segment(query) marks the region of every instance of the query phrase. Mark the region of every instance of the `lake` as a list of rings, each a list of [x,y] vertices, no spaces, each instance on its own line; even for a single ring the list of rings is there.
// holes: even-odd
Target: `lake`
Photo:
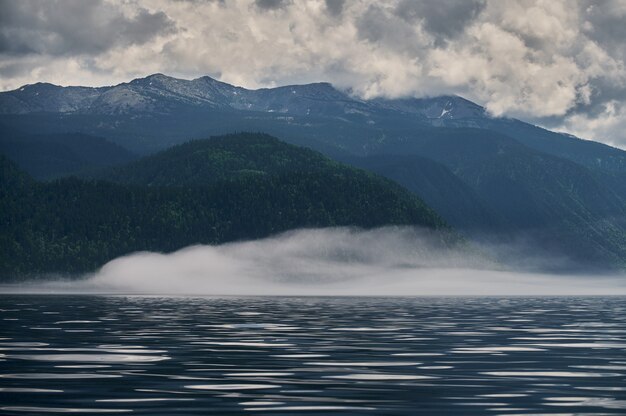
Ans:
[[[626,297],[478,297],[474,298],[270,297],[183,297],[64,295],[0,295],[0,413],[7,415],[62,413],[85,414],[125,413],[159,415],[210,414],[272,414],[499,415],[626,415]]]

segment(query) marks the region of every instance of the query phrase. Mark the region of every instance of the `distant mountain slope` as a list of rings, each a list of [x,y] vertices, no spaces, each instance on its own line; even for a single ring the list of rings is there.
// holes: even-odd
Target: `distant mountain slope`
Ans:
[[[113,258],[136,251],[173,251],[192,244],[208,244],[263,237],[290,229],[307,227],[346,226],[372,227],[397,224],[416,225],[435,229],[448,230],[442,220],[420,200],[399,186],[383,178],[333,162],[308,149],[299,149],[263,135],[240,135],[190,143],[157,156],[158,165],[171,157],[171,163],[163,163],[179,172],[176,181],[158,186],[155,181],[148,181],[152,186],[118,184],[102,181],[88,181],[72,178],[43,183],[34,182],[5,157],[0,156],[0,210],[3,214],[0,226],[0,279],[43,273],[75,273],[93,270]],[[205,175],[196,171],[216,172],[224,163],[237,168],[205,183]],[[130,182],[141,183],[147,177],[139,172],[151,164],[138,162],[129,170],[138,173]],[[243,151],[227,153],[221,143]],[[250,164],[265,171],[237,169]],[[186,163],[197,158],[207,162],[196,165]],[[254,151],[244,151],[248,142]],[[441,235],[448,242],[447,232]]]
[[[136,158],[134,154],[123,148],[102,138],[76,133],[61,133],[45,135],[32,135],[28,136],[17,134],[0,136],[0,153],[4,153],[32,176],[39,179],[49,179],[79,173],[84,171],[126,163]]]
[[[365,157],[345,157],[340,160],[354,166],[374,172],[393,180],[418,195],[450,224],[473,235],[500,232],[510,227],[498,213],[488,208],[472,188],[456,176],[444,165],[427,158],[411,155],[396,155],[384,154]]]
[[[603,183],[588,169],[576,163],[531,149],[506,136],[484,129],[434,129],[408,142],[387,143],[380,151],[402,154],[419,154],[444,164],[475,192],[486,207],[502,216],[508,225],[521,236],[528,238],[540,247],[542,243],[548,252],[559,252],[579,260],[599,264],[623,264],[626,257],[626,211],[624,202],[614,190]]]

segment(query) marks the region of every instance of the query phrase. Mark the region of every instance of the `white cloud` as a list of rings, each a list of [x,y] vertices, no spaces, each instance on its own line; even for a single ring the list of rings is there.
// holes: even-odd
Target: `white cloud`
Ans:
[[[596,115],[592,116],[582,113],[575,113],[566,117],[561,128],[561,130],[579,137],[594,137],[598,140],[610,145],[618,147],[626,148],[626,143],[616,138],[614,132],[620,131],[622,132],[626,131],[626,107],[624,103],[613,100],[608,102],[603,105],[603,111]]]
[[[193,246],[168,254],[141,252],[112,260],[88,279],[0,287],[3,292],[74,293],[172,294],[191,295],[250,295],[413,296],[440,295],[452,296],[485,295],[613,295],[626,293],[626,282],[623,275],[609,276],[575,276],[542,274],[504,268],[477,252],[496,254],[510,250],[519,254],[520,247],[484,247],[476,251],[466,246],[446,249],[427,232],[418,229],[390,227],[365,231],[341,228],[299,230],[266,239],[213,246]],[[523,264],[529,268],[564,261],[558,258],[528,257]]]

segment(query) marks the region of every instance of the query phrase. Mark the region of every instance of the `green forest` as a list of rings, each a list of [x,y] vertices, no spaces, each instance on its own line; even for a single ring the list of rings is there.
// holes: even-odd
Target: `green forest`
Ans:
[[[371,227],[406,224],[435,228],[447,228],[443,221],[417,197],[389,180],[330,160],[316,152],[286,144],[270,136],[259,134],[239,134],[193,141],[145,158],[120,168],[102,170],[88,178],[69,177],[49,182],[38,182],[21,170],[8,158],[1,156],[0,210],[2,215],[0,238],[0,278],[5,280],[54,274],[74,275],[95,270],[111,259],[137,251],[169,252],[194,244],[212,244],[264,237],[295,228],[341,226]]]

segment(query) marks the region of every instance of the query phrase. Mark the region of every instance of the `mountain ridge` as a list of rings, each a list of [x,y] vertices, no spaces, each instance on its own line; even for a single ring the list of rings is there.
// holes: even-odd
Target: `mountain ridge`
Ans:
[[[181,104],[196,106],[208,105],[214,108],[231,108],[237,110],[262,111],[306,115],[310,114],[309,110],[296,110],[292,107],[278,107],[271,104],[273,100],[290,93],[301,99],[327,101],[332,100],[347,103],[347,113],[388,110],[420,116],[424,119],[454,119],[470,115],[483,117],[488,115],[483,107],[455,94],[430,97],[389,99],[381,98],[365,100],[336,88],[330,82],[318,82],[251,89],[232,85],[207,76],[186,80],[158,73],[110,86],[93,87],[75,86],[62,86],[49,83],[28,84],[11,91],[0,92],[0,114],[8,114],[42,112],[79,113],[104,113],[115,111],[144,111],[155,110],[149,104],[149,98],[169,98],[177,101]],[[54,94],[58,97],[48,105],[34,105],[33,100],[42,93]],[[17,110],[6,101],[10,99],[23,103],[21,110]],[[160,109],[166,111],[172,108],[165,107]],[[143,90],[141,94],[137,87]]]
[[[365,123],[380,124],[376,120],[378,113],[398,113],[413,117],[422,124],[438,127],[465,127],[484,128],[507,132],[531,147],[548,152],[555,152],[544,139],[557,140],[569,147],[578,145],[593,146],[595,151],[624,153],[621,149],[602,143],[562,133],[556,133],[518,119],[506,117],[492,117],[483,106],[456,95],[445,95],[416,98],[412,97],[390,99],[381,97],[365,100],[338,89],[328,82],[288,85],[269,88],[249,89],[229,84],[207,76],[186,80],[157,73],[110,86],[91,87],[79,86],[62,86],[49,83],[27,84],[13,90],[0,92],[0,115],[33,114],[37,113],[121,115],[132,112],[153,112],[168,114],[182,107],[211,110],[227,110],[261,112],[300,116],[349,116],[360,115],[366,117]],[[626,171],[626,158],[619,158],[619,171]],[[534,129],[533,135],[541,138],[529,140],[528,129]],[[561,152],[558,156],[569,156]]]

